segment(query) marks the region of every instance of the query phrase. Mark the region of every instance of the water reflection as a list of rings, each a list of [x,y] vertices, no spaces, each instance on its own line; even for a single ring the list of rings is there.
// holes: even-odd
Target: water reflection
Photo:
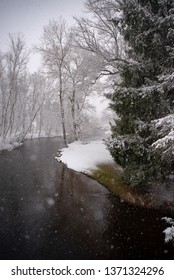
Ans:
[[[158,211],[134,207],[113,196],[103,187],[95,181],[66,168],[62,163],[58,163],[54,159],[57,149],[62,147],[61,140],[55,139],[50,140],[46,139],[34,140],[26,142],[24,146],[17,150],[10,152],[3,152],[0,156],[0,189],[1,193],[0,202],[0,258],[3,259],[162,259],[169,259],[174,257],[173,246],[164,244],[164,237],[162,233],[165,225],[161,218],[166,214]]]

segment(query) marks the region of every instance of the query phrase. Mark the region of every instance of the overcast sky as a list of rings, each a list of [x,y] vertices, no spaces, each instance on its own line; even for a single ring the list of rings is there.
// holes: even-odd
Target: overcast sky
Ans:
[[[38,43],[42,33],[43,27],[48,24],[49,20],[54,18],[56,21],[61,16],[66,19],[66,20],[70,26],[74,23],[73,16],[79,16],[83,14],[84,8],[83,6],[84,0],[0,0],[0,49],[3,51],[7,49],[8,43],[8,33],[23,33],[26,41],[27,47],[31,48],[33,44],[37,44]],[[39,60],[37,56],[32,56],[30,64],[30,70],[32,71],[36,70]]]

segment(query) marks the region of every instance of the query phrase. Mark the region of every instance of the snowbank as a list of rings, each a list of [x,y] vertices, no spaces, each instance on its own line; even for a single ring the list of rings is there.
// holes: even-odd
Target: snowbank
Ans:
[[[97,140],[95,141],[85,142],[77,141],[70,144],[68,148],[66,148],[62,149],[60,153],[61,155],[55,158],[59,161],[61,161],[64,163],[70,168],[76,171],[81,172],[88,174],[92,171],[97,169],[97,165],[102,163],[114,163],[113,159],[112,158],[103,141],[101,140]]]
[[[12,141],[11,139],[7,139],[6,141],[2,141],[1,137],[0,139],[0,151],[5,150],[11,151],[12,150],[22,145],[22,144],[16,141]]]

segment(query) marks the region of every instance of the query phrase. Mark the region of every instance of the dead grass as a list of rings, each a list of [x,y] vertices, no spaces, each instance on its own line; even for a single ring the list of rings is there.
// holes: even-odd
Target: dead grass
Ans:
[[[124,184],[123,185],[122,179],[121,177],[122,173],[121,169],[115,164],[100,164],[96,167],[99,168],[91,173],[90,177],[91,177],[109,189],[113,194],[130,203],[142,206],[150,206],[151,202],[147,201],[146,197],[139,193],[135,190]]]
[[[163,209],[160,207],[164,207],[164,209],[168,209],[173,212],[173,206],[170,205],[166,207],[166,205],[163,206],[162,201],[158,200],[155,193],[142,193],[140,190],[134,189],[124,184],[123,183],[121,178],[122,172],[119,167],[115,164],[99,164],[97,167],[98,169],[92,172],[90,176],[89,177],[93,178],[106,187],[115,195],[119,197],[124,201],[126,201],[132,204],[138,205],[142,207],[150,208]]]
[[[121,196],[125,195],[129,189],[128,186],[127,186],[122,183],[121,174],[122,173],[119,167],[119,166],[109,163],[111,164],[101,164],[97,165],[97,170],[93,171],[92,173],[92,177],[98,181],[98,182],[107,187],[110,191],[116,195]]]

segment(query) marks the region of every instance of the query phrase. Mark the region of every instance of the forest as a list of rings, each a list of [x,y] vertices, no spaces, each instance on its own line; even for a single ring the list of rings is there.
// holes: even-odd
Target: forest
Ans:
[[[124,170],[124,181],[133,186],[148,185],[158,180],[162,181],[173,175],[174,164],[173,137],[173,105],[174,75],[173,71],[174,63],[174,24],[173,20],[174,12],[174,4],[172,0],[159,1],[107,0],[99,1],[87,0],[84,5],[91,17],[74,18],[76,23],[73,27],[67,27],[66,21],[62,18],[58,20],[50,20],[48,25],[44,26],[39,45],[35,46],[32,50],[28,50],[21,34],[9,34],[9,49],[5,52],[0,52],[0,136],[2,149],[10,144],[17,145],[28,137],[34,137],[57,135],[63,135],[64,145],[68,144],[67,135],[71,135],[77,141],[82,132],[93,133],[97,128],[102,126],[102,122],[111,121],[111,115],[106,114],[100,122],[90,112],[94,109],[89,102],[89,95],[95,93],[106,96],[110,99],[110,106],[113,111],[114,120],[111,124],[112,135],[107,144],[113,158]],[[27,67],[30,52],[40,53],[42,60],[42,65],[37,73],[30,74]]]

